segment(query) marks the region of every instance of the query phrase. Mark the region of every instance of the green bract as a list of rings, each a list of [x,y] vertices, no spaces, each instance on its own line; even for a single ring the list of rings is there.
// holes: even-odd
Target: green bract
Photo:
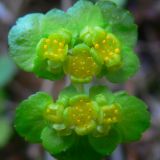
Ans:
[[[62,78],[66,74],[70,76],[73,82],[83,83],[90,82],[94,76],[100,77],[105,76],[109,81],[117,83],[118,82],[122,82],[133,76],[139,68],[139,61],[133,50],[137,39],[137,29],[132,16],[128,11],[118,7],[112,2],[105,0],[101,0],[94,4],[92,2],[80,0],[73,7],[69,8],[66,13],[60,10],[54,9],[44,14],[36,13],[25,16],[19,19],[16,24],[11,30],[9,34],[9,40],[10,52],[17,65],[26,71],[32,72],[40,77],[52,80],[57,80]]]
[[[25,137],[28,140],[32,142],[41,142],[44,147],[52,154],[59,156],[71,152],[77,152],[72,149],[81,145],[76,143],[83,142],[83,146],[86,145],[90,148],[95,151],[94,155],[95,154],[103,156],[107,154],[111,154],[112,152],[119,143],[134,141],[139,139],[144,131],[148,128],[150,119],[146,106],[142,101],[135,97],[131,96],[124,92],[116,93],[114,94],[104,86],[96,86],[91,88],[89,94],[84,93],[78,93],[74,87],[70,86],[61,92],[57,101],[53,102],[51,97],[45,93],[39,92],[21,103],[18,108],[16,112],[15,126],[20,135]],[[87,160],[91,159],[89,156]],[[83,139],[87,139],[84,142]],[[71,155],[67,155],[70,157]],[[73,160],[77,160],[76,158]]]

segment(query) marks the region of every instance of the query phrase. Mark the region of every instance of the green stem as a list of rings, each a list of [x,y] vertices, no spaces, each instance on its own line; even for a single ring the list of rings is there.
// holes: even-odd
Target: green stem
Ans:
[[[84,88],[84,84],[82,83],[74,83],[73,85],[75,86],[78,92],[83,93],[85,92]]]

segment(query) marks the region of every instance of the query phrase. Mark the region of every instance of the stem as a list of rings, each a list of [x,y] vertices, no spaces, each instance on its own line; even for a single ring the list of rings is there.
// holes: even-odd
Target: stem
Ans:
[[[74,83],[73,85],[75,86],[78,92],[83,93],[85,92],[84,88],[84,84],[78,83]]]

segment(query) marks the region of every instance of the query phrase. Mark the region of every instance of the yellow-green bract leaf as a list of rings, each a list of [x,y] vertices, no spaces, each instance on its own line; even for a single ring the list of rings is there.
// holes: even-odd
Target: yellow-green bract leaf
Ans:
[[[149,127],[150,123],[150,116],[148,110],[147,112],[147,107],[145,103],[136,97],[127,95],[127,93],[120,92],[119,94],[117,93],[116,95],[115,102],[121,105],[121,117],[118,122],[116,128],[119,132],[121,136],[122,140],[122,142],[128,142],[138,140],[140,139],[143,132]]]
[[[97,2],[97,4],[100,8],[102,12],[104,20],[106,24],[106,26],[110,31],[116,35],[118,39],[122,42],[122,44],[126,46],[131,47],[135,46],[135,44],[137,40],[137,27],[134,23],[134,19],[130,12],[125,10],[121,8],[116,6],[113,2],[106,0],[101,0]]]
[[[48,152],[49,150],[49,153],[53,154],[57,154],[63,151],[65,151],[73,145],[75,137],[72,135],[67,136],[63,136],[59,135],[57,131],[50,127],[46,127],[42,132],[41,139],[42,139],[42,143],[44,147]]]
[[[87,26],[91,27],[94,26],[102,26],[103,24],[103,18],[100,10],[98,6],[95,6],[92,2],[86,1],[78,1],[74,6],[70,8],[67,12],[74,20],[77,26],[76,26],[78,31],[81,31],[83,29]]]
[[[40,136],[42,131],[46,125],[46,123],[44,119],[44,115],[45,109],[52,103],[52,98],[47,94],[43,92],[39,92],[34,95],[30,96],[28,99],[21,102],[16,111],[15,122],[15,127],[17,131],[21,136],[25,137],[25,139],[35,143],[40,142],[41,142]]]
[[[10,53],[12,57],[15,61],[17,65],[26,71],[32,71],[34,63],[33,63],[35,56],[36,52],[36,48],[37,44],[41,38],[42,36],[42,27],[41,23],[43,18],[43,15],[38,13],[33,13],[35,14],[29,14],[21,18],[19,18],[15,26],[12,27],[9,33],[9,45]]]
[[[130,49],[123,49],[122,52],[122,66],[117,70],[118,69],[114,70],[107,70],[105,74],[107,79],[112,82],[115,83],[123,82],[127,80],[133,76],[138,70],[140,66],[139,60],[136,54]]]
[[[110,155],[114,150],[120,142],[121,140],[119,134],[114,130],[112,130],[108,133],[109,134],[103,137],[97,137],[89,136],[89,141],[93,148],[98,152],[103,155]]]

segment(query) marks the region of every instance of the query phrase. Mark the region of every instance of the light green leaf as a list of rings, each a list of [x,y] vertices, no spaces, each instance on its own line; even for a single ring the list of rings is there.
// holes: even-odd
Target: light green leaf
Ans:
[[[42,27],[41,23],[43,18],[43,15],[38,13],[32,13],[34,14],[29,14],[21,18],[19,18],[15,26],[12,27],[9,33],[9,45],[10,53],[12,57],[15,61],[18,66],[26,71],[32,71],[34,63],[33,63],[35,56],[36,52],[36,48],[37,44],[42,37]]]
[[[79,93],[77,92],[76,88],[72,85],[71,85],[67,87],[62,90],[59,94],[58,98],[57,103],[61,103],[67,106],[69,102],[69,99]]]
[[[92,86],[94,87],[90,88],[89,94],[92,99],[96,101],[99,105],[103,105],[110,104],[113,102],[114,98],[114,97],[110,90],[105,86],[101,86],[97,85],[98,86]]]
[[[48,35],[60,30],[61,29],[63,28],[67,29],[72,32],[72,34],[74,33],[76,25],[71,17],[71,16],[68,15],[64,12],[60,10],[56,9],[53,9],[46,13],[46,14],[44,18],[42,23],[44,31],[43,29],[43,33],[47,35]]]
[[[121,117],[116,127],[116,128],[119,132],[120,133],[122,138],[122,142],[128,142],[138,140],[141,138],[143,132],[149,127],[150,123],[150,116],[148,110],[147,112],[147,107],[145,103],[136,97],[127,95],[128,94],[124,92],[120,92],[120,93],[115,95],[116,97],[115,102],[121,105]]]
[[[89,136],[89,141],[93,148],[98,152],[103,155],[110,155],[114,150],[120,142],[120,137],[118,133],[114,130],[111,130],[108,134],[107,136],[101,137],[97,137]]]
[[[12,78],[15,74],[16,72],[16,68],[12,61],[11,60],[8,56],[0,56],[0,88],[6,85]]]
[[[0,148],[5,146],[7,143],[12,133],[12,129],[10,123],[9,125],[9,120],[3,117],[1,117],[0,120]]]
[[[137,42],[137,27],[134,23],[134,19],[131,13],[130,12],[116,6],[113,2],[105,0],[101,0],[97,2],[97,6],[99,6],[102,12],[104,20],[106,24],[105,23],[107,30],[108,30],[117,36],[117,38],[121,41],[122,45],[124,45],[130,47],[134,47],[136,42]]]
[[[46,127],[42,132],[41,139],[42,139],[42,143],[44,147],[49,153],[53,154],[57,154],[63,151],[65,151],[73,145],[74,141],[74,137],[73,135],[65,136],[60,136],[57,131],[50,127]]]
[[[110,70],[106,71],[106,78],[110,81],[114,83],[121,83],[127,80],[133,76],[138,70],[140,66],[140,63],[138,58],[136,54],[130,49],[126,49],[122,50],[122,67],[121,65],[120,69],[116,70]]]
[[[77,26],[76,26],[78,31],[80,31],[86,27],[87,26],[91,27],[98,26],[103,26],[103,18],[100,10],[98,6],[95,6],[92,2],[86,1],[78,1],[77,3],[66,12],[70,15],[71,15],[72,18],[75,22]]]
[[[41,134],[41,132],[46,125],[46,123],[44,119],[44,113],[46,109],[49,105],[53,103],[52,100],[52,98],[47,94],[43,92],[37,92],[36,94],[31,96],[27,99],[22,102],[21,102],[16,111],[15,122],[15,127],[17,131],[21,136],[25,137],[25,139],[35,143],[40,142],[41,142],[40,136]]]

